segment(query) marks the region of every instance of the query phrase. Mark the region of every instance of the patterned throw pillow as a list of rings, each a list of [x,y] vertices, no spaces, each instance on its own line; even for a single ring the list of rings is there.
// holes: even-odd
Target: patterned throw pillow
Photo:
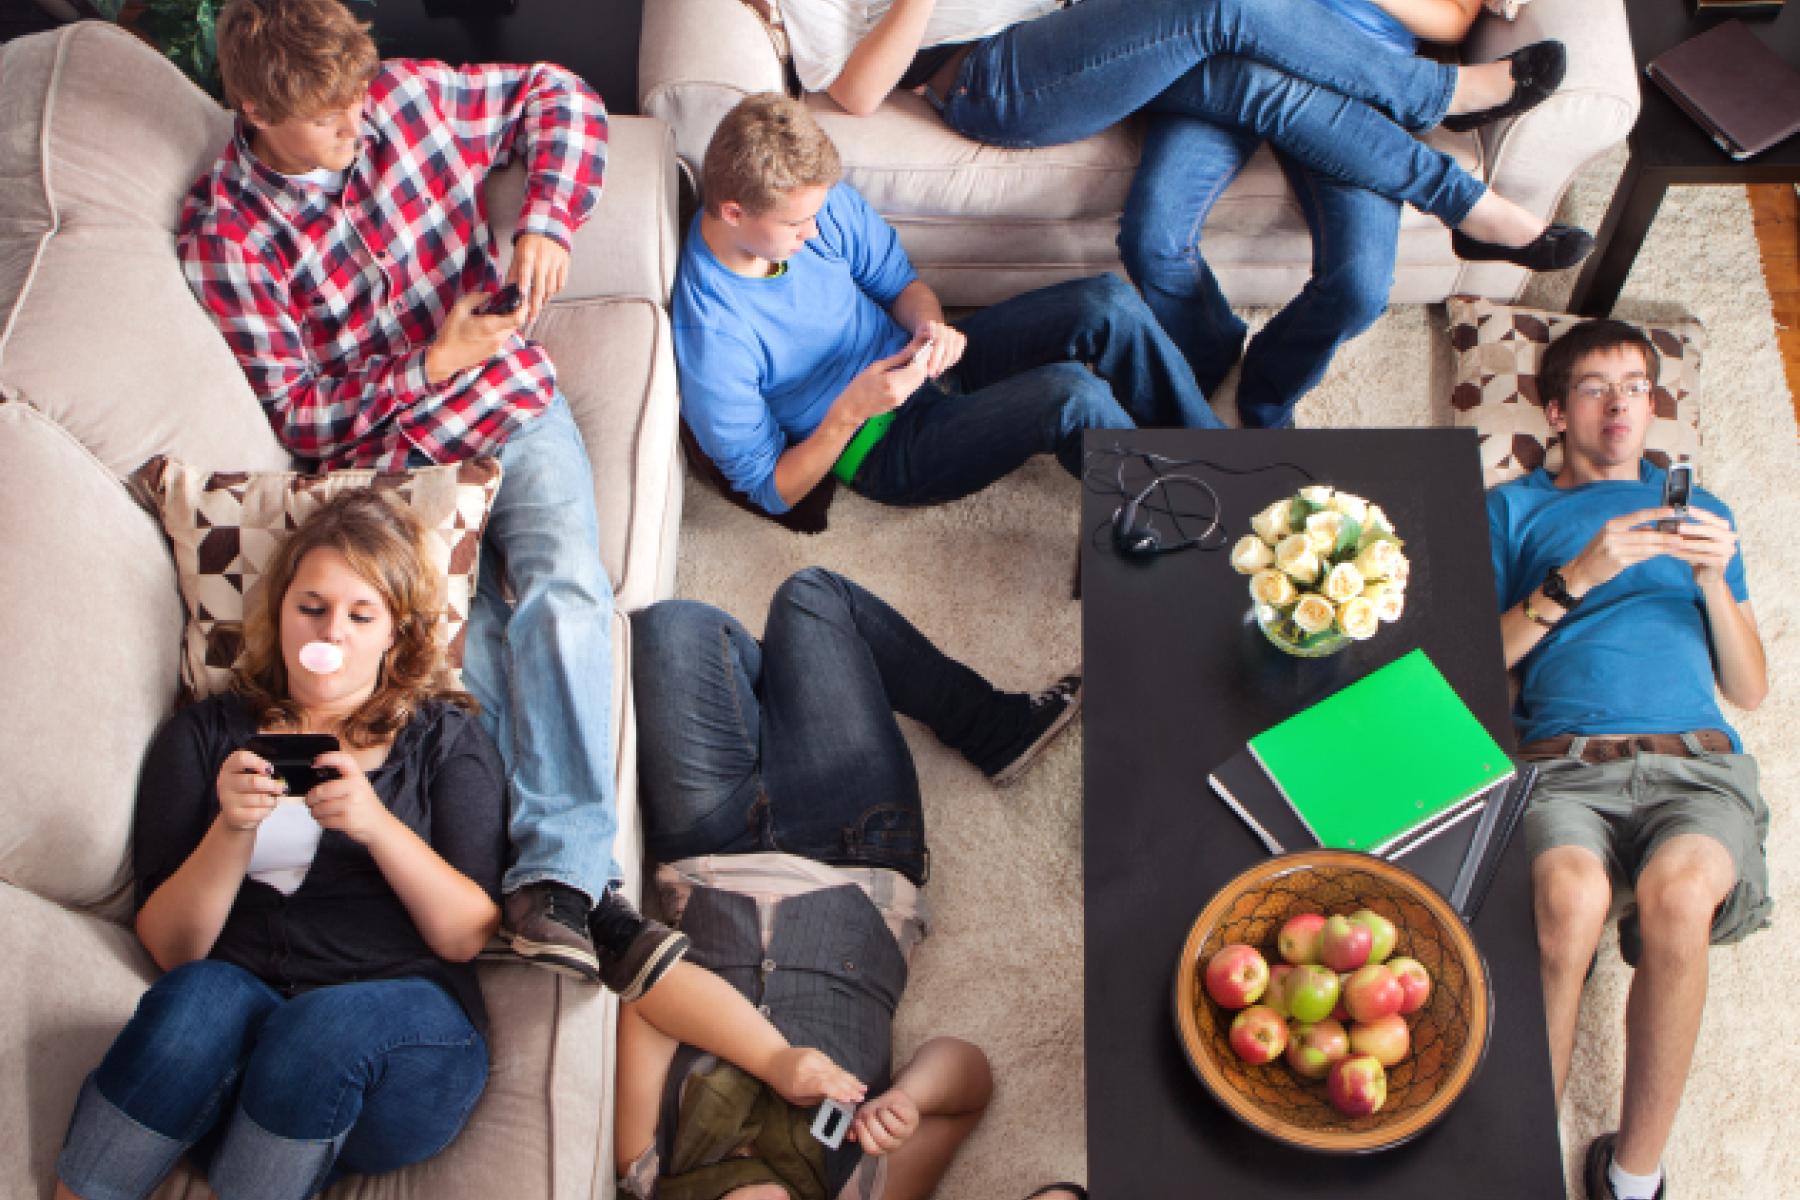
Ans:
[[[1448,300],[1450,342],[1456,356],[1451,402],[1454,425],[1473,427],[1479,432],[1485,485],[1492,487],[1543,465],[1553,473],[1561,467],[1560,437],[1550,432],[1537,386],[1536,369],[1546,345],[1583,319],[1574,315],[1508,306],[1482,299],[1454,296]],[[1646,456],[1660,466],[1696,458],[1700,444],[1697,422],[1699,375],[1705,336],[1701,323],[1693,319],[1664,322],[1630,322],[1645,331],[1661,357],[1660,374],[1653,394],[1654,414],[1646,445]]]
[[[447,578],[447,603],[442,632],[452,667],[461,670],[465,628],[476,587],[480,540],[502,475],[498,461],[489,458],[398,473],[346,469],[325,474],[204,472],[158,455],[133,474],[132,487],[158,514],[172,545],[187,622],[183,640],[182,683],[188,699],[197,699],[225,690],[241,646],[245,598],[257,585],[276,545],[329,497],[346,490],[371,486],[397,495],[438,537],[432,540],[436,557]]]

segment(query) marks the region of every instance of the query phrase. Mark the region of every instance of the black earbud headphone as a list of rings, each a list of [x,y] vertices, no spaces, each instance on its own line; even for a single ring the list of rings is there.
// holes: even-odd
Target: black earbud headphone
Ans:
[[[1203,481],[1184,475],[1158,475],[1116,510],[1113,521],[1113,544],[1120,554],[1130,558],[1148,559],[1159,555],[1203,546],[1219,528],[1217,498]],[[1154,490],[1167,484],[1184,482],[1203,489],[1213,498],[1214,508],[1207,527],[1201,534],[1165,545],[1160,534],[1143,510],[1146,500]]]

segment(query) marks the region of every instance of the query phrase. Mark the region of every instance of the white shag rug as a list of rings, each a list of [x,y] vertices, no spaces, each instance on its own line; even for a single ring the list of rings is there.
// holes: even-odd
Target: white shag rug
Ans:
[[[1000,793],[917,726],[907,727],[926,800],[934,872],[929,894],[936,921],[917,958],[897,1026],[900,1056],[936,1032],[965,1036],[988,1051],[998,1084],[992,1108],[938,1192],[946,1200],[1013,1200],[1051,1179],[1085,1179],[1080,724],[1016,788]],[[946,649],[1008,689],[1036,688],[1079,661],[1079,605],[1069,599],[1077,538],[1078,486],[1044,457],[981,496],[920,512],[882,509],[840,489],[827,534],[802,538],[733,508],[708,488],[688,482],[677,594],[717,604],[760,632],[768,598],[789,572],[817,563],[845,573],[885,597]],[[1702,372],[1702,481],[1735,507],[1744,534],[1751,592],[1770,660],[1773,693],[1757,713],[1727,713],[1759,760],[1775,823],[1768,847],[1776,896],[1791,899],[1800,852],[1785,804],[1800,791],[1800,549],[1785,542],[1800,526],[1800,454],[1748,205],[1741,188],[1681,188],[1670,192],[1617,309],[1621,316],[1695,314],[1710,331]],[[1800,1073],[1800,1042],[1787,1027],[1800,981],[1800,961],[1784,948],[1789,926],[1784,902],[1773,929],[1712,955],[1709,1004],[1686,1099],[1666,1158],[1671,1194],[1689,1200],[1780,1196],[1800,1174],[1800,1143],[1787,1131],[1784,1098]],[[1298,410],[1301,427],[1448,425],[1449,359],[1442,306],[1397,308],[1339,354],[1326,381]],[[1561,1127],[1571,1196],[1580,1196],[1580,1154],[1593,1134],[1616,1126],[1623,1073],[1622,1024],[1628,974],[1609,935],[1589,989]],[[1564,206],[1565,217],[1595,227],[1622,160],[1617,153],[1586,171]],[[1573,282],[1570,275],[1535,281],[1522,302],[1560,308]],[[1217,399],[1221,413],[1234,412],[1229,389]]]

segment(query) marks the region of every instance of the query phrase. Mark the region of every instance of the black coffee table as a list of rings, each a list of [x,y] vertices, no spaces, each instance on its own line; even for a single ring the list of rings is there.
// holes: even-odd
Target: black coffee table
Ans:
[[[1628,138],[1629,158],[1597,236],[1598,247],[1584,265],[1570,300],[1571,311],[1588,316],[1609,315],[1665,194],[1670,186],[1702,184],[1800,183],[1800,137],[1793,137],[1748,161],[1735,162],[1642,71],[1645,66],[1663,52],[1719,23],[1721,17],[1697,16],[1686,0],[1625,0],[1642,98],[1641,114]],[[1791,65],[1800,67],[1800,0],[1788,0],[1781,15],[1771,18],[1745,18],[1745,24]],[[1693,254],[1704,255],[1704,245],[1692,247]]]
[[[1473,929],[1495,984],[1493,1043],[1470,1089],[1439,1124],[1406,1146],[1366,1158],[1334,1158],[1288,1149],[1239,1123],[1203,1088],[1184,1058],[1170,1016],[1175,960],[1191,922],[1219,886],[1267,852],[1206,787],[1205,776],[1254,734],[1416,646],[1422,646],[1502,746],[1513,748],[1475,434],[1465,429],[1150,432],[1088,434],[1088,448],[1120,444],[1176,457],[1204,457],[1236,470],[1285,461],[1384,505],[1405,542],[1413,567],[1403,619],[1331,658],[1303,662],[1278,653],[1249,619],[1246,580],[1231,570],[1226,553],[1183,552],[1143,563],[1119,558],[1105,528],[1117,499],[1088,492],[1083,510],[1084,776],[1086,1078],[1090,1185],[1097,1196],[1125,1200],[1288,1196],[1533,1200],[1564,1195],[1525,855],[1515,837]],[[1231,540],[1247,531],[1250,516],[1304,481],[1288,469],[1238,476],[1197,467],[1221,495]]]

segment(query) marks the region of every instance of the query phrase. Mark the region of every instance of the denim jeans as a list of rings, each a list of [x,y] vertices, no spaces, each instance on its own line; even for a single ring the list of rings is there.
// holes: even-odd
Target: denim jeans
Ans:
[[[1148,123],[1142,156],[1121,222],[1120,249],[1125,266],[1166,331],[1186,355],[1202,388],[1212,394],[1243,350],[1247,327],[1233,312],[1202,252],[1202,227],[1217,200],[1262,140],[1252,133],[1189,118],[1158,115]],[[1394,201],[1312,170],[1277,152],[1313,236],[1313,273],[1302,290],[1255,336],[1244,355],[1236,400],[1245,427],[1291,426],[1294,406],[1323,376],[1337,347],[1370,326],[1385,310],[1392,282],[1401,207]]]
[[[893,424],[865,459],[853,483],[854,490],[878,502],[897,505],[932,504],[972,494],[1009,473],[1038,453],[1051,452],[1070,474],[1080,476],[1082,431],[1090,428],[1221,427],[1181,353],[1130,285],[1110,273],[1039,289],[989,307],[956,324],[969,340],[963,359],[940,379],[922,386],[897,411]]]
[[[502,883],[506,892],[549,879],[579,889],[594,902],[621,873],[611,855],[617,825],[612,746],[612,588],[600,558],[591,466],[580,433],[560,393],[546,410],[512,436],[501,449],[502,480],[482,543],[483,562],[465,641],[464,684],[480,703],[483,723],[497,742],[508,770],[511,796],[510,837],[516,855]]]
[[[707,604],[667,600],[633,614],[633,670],[646,845],[652,857],[664,862],[694,855],[779,850],[830,863],[892,867],[923,884],[928,870],[918,778],[895,712],[924,723],[943,743],[975,761],[1018,736],[1029,704],[1021,694],[999,692],[972,670],[945,655],[901,615],[855,583],[821,568],[808,568],[787,579],[772,599],[761,645],[737,620]]]
[[[85,1081],[57,1165],[57,1176],[84,1200],[125,1200],[149,1195],[188,1149],[205,1138],[212,1148],[209,1179],[220,1200],[295,1200],[315,1194],[342,1172],[381,1173],[433,1157],[461,1130],[484,1087],[488,1071],[486,1042],[449,994],[428,981],[407,978],[326,987],[287,999],[238,966],[202,959],[169,972],[153,984],[97,1069]]]
[[[945,121],[967,137],[1001,146],[1030,147],[1079,141],[1143,110],[1198,117],[1259,134],[1306,165],[1419,208],[1451,225],[1462,222],[1485,186],[1407,132],[1440,123],[1455,91],[1456,69],[1374,43],[1360,28],[1310,0],[1084,0],[984,38],[966,58],[942,110]]]

